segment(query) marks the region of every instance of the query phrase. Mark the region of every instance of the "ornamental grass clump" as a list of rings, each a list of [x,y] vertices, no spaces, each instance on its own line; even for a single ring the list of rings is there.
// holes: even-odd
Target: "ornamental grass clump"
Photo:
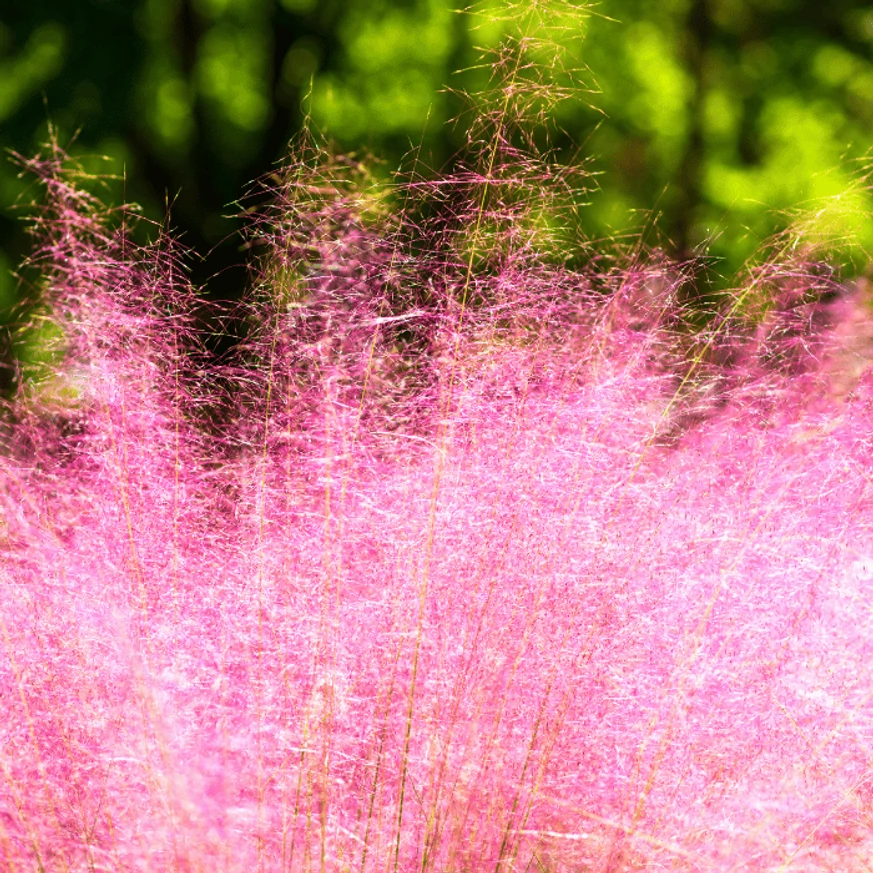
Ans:
[[[569,175],[525,137],[515,93],[540,112],[523,34],[501,51],[496,69],[505,103],[472,140],[468,162],[429,182],[417,171],[387,190],[359,161],[338,156],[314,136],[302,139],[273,185],[275,203],[251,219],[252,287],[231,320],[243,329],[218,360],[203,322],[208,304],[185,279],[184,254],[163,231],[149,247],[132,243],[128,213],[114,214],[86,193],[59,152],[26,162],[46,188],[32,265],[42,271],[42,317],[57,325],[55,348],[7,407],[0,487],[0,688],[5,706],[0,747],[0,865],[11,871],[603,871],[868,870],[873,854],[870,586],[873,582],[870,486],[873,383],[867,285],[841,279],[811,242],[790,233],[704,314],[693,302],[700,268],[643,250],[561,254]]]

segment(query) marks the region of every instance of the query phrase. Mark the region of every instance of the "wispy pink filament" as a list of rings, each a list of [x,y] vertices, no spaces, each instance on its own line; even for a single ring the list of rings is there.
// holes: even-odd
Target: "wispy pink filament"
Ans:
[[[41,251],[52,305],[64,328],[64,360],[55,378],[16,405],[2,471],[0,865],[9,870],[296,871],[864,870],[871,856],[873,673],[870,447],[873,383],[866,370],[868,324],[859,294],[797,261],[753,273],[703,335],[684,328],[679,300],[689,277],[663,259],[584,274],[548,265],[510,241],[484,265],[425,223],[420,247],[408,227],[380,234],[365,225],[346,187],[300,208],[284,192],[255,235],[267,245],[261,289],[246,303],[253,328],[223,369],[207,363],[193,315],[198,303],[165,240],[143,251],[110,229],[93,203],[48,165],[34,164],[51,189]],[[771,313],[755,320],[740,303],[765,286]]]

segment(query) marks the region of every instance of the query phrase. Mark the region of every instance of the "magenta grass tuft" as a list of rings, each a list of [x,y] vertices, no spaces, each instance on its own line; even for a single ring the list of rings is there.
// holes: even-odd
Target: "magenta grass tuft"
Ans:
[[[32,372],[9,410],[0,484],[0,687],[5,709],[0,746],[0,865],[11,871],[616,871],[865,870],[873,853],[873,640],[870,629],[873,385],[868,287],[842,280],[801,240],[751,271],[704,319],[693,308],[694,271],[655,252],[614,255],[571,270],[550,248],[535,193],[545,182],[509,134],[503,144],[442,179],[379,187],[362,165],[308,144],[289,162],[270,208],[253,219],[248,239],[258,256],[250,293],[234,316],[248,333],[219,363],[210,357],[202,319],[206,304],[185,280],[182,255],[167,236],[138,248],[121,222],[78,188],[59,154],[27,162],[47,188],[34,259],[44,278],[44,312],[60,326],[53,361]]]

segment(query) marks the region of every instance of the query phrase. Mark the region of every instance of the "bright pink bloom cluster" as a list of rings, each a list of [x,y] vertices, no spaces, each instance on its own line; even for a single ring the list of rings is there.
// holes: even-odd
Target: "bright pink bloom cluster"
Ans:
[[[33,163],[50,190],[37,258],[64,342],[58,372],[24,392],[8,414],[8,450],[0,461],[0,696],[0,866],[11,871],[596,871],[864,870],[873,852],[873,618],[867,585],[873,585],[870,328],[860,290],[799,259],[753,272],[703,330],[690,330],[682,305],[695,277],[655,256],[579,271],[550,264],[502,230],[498,247],[470,222],[401,222],[370,223],[347,176],[298,167],[251,235],[262,264],[250,296],[233,318],[246,335],[219,364],[208,357],[202,307],[167,240],[139,249],[53,163]]]

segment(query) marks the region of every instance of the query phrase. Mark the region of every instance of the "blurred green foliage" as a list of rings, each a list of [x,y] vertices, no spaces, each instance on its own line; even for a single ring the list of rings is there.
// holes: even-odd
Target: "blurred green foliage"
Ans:
[[[270,172],[305,119],[349,150],[367,150],[382,158],[388,175],[412,148],[423,142],[421,167],[441,168],[464,143],[464,122],[448,124],[465,106],[457,91],[475,91],[488,84],[488,66],[475,47],[493,49],[522,16],[520,8],[493,0],[477,5],[474,14],[457,14],[446,0],[33,0],[0,8],[0,145],[30,156],[47,140],[50,121],[62,146],[86,161],[107,155],[101,171],[121,177],[107,196],[140,202],[148,216],[160,221],[171,205],[171,222],[204,260],[193,262],[194,278],[219,296],[233,298],[242,289],[244,254],[234,233],[233,204],[254,180]],[[709,252],[726,276],[744,262],[763,237],[802,214],[824,245],[841,248],[855,269],[863,269],[873,242],[871,197],[866,185],[873,119],[873,6],[844,0],[605,0],[549,36],[571,47],[566,58],[577,74],[578,91],[553,109],[559,159],[587,161],[592,177],[578,232],[592,239],[639,235],[681,257]],[[10,207],[31,197],[31,182],[6,160],[0,164],[0,309],[8,322],[32,292],[16,283],[11,271],[29,251],[22,223]],[[552,4],[529,0],[535,10]],[[549,70],[548,48],[540,59]]]

